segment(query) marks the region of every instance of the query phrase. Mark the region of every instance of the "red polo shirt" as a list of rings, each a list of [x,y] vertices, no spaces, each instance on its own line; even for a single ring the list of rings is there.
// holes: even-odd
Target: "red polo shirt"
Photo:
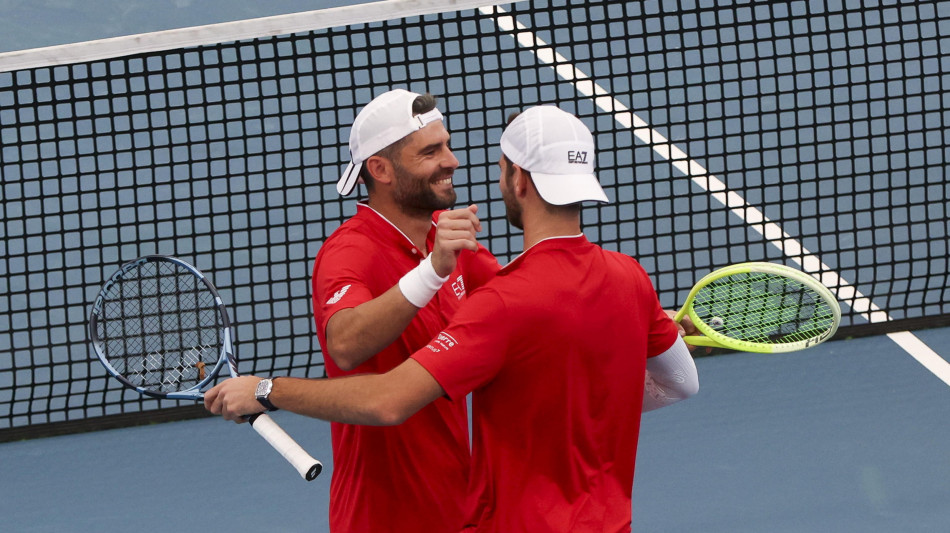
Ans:
[[[473,292],[447,328],[412,356],[430,372],[454,401],[473,391],[473,447],[472,486],[466,512],[470,532],[629,532],[631,528],[631,497],[641,413],[646,360],[667,350],[677,338],[677,328],[662,309],[650,280],[637,261],[622,254],[606,251],[580,236],[544,240],[526,251],[483,287]]]
[[[331,428],[334,459],[330,498],[330,530],[339,533],[422,532],[458,532],[463,518],[462,507],[466,493],[470,460],[466,403],[464,397],[454,401],[440,398],[400,425],[393,427],[374,427],[332,423]],[[316,258],[313,277],[313,301],[319,341],[323,350],[327,374],[331,377],[367,373],[384,373],[397,366],[422,347],[446,325],[471,287],[482,285],[499,270],[498,262],[486,249],[462,253],[456,270],[429,304],[420,310],[399,339],[351,372],[341,371],[327,355],[326,326],[330,317],[341,309],[355,307],[385,293],[425,257],[398,228],[365,204],[359,204],[355,215],[338,228],[324,243]],[[435,232],[434,223],[426,244],[431,250]]]

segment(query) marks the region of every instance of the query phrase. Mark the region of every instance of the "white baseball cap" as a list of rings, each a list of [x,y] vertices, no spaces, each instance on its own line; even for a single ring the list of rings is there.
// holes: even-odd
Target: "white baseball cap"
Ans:
[[[426,113],[414,116],[412,109],[413,102],[421,95],[402,89],[396,89],[381,94],[368,103],[358,114],[352,125],[349,140],[351,160],[337,184],[337,191],[344,196],[350,194],[358,182],[360,170],[364,161],[383,149],[437,120],[442,120],[443,115],[437,108]]]
[[[530,172],[534,183],[541,197],[550,204],[563,205],[584,201],[609,202],[608,198],[601,187],[595,174],[595,147],[592,134],[582,121],[575,116],[554,106],[535,106],[521,113],[504,130],[500,142],[502,152],[513,163]]]

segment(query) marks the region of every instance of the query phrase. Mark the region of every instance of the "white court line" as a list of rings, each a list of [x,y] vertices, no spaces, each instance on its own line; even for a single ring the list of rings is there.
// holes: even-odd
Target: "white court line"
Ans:
[[[838,287],[837,297],[848,302],[854,310],[871,323],[891,321],[891,317],[849,282],[839,276],[827,265],[758,209],[746,202],[742,196],[727,189],[725,183],[694,160],[612,96],[606,89],[595,83],[587,74],[576,68],[570,60],[555,51],[553,47],[536,36],[530,30],[499,7],[497,17],[492,7],[480,7],[481,13],[494,18],[498,27],[506,31],[517,30],[516,39],[524,47],[534,50],[539,60],[553,66],[558,75],[573,85],[579,93],[591,98],[598,108],[613,115],[616,121],[633,132],[638,139],[651,146],[653,150],[716,199],[801,266],[802,270],[811,274],[827,286]],[[950,386],[950,364],[913,334],[905,331],[887,335],[898,345],[941,380]]]

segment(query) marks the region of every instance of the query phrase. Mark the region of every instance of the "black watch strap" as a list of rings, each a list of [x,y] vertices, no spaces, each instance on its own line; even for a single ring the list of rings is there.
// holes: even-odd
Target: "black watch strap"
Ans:
[[[257,400],[266,410],[270,412],[278,410],[268,398],[273,389],[273,384],[276,378],[262,380],[259,384],[255,395]]]
[[[268,399],[259,397],[258,399],[257,397],[258,402],[270,412],[276,411],[279,409],[271,403]]]

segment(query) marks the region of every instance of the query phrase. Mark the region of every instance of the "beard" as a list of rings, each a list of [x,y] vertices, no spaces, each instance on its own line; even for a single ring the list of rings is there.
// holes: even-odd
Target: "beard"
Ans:
[[[397,178],[393,193],[394,198],[403,211],[410,214],[425,213],[430,216],[435,211],[452,208],[457,200],[457,194],[454,188],[442,195],[438,195],[430,186],[433,182],[452,176],[453,172],[440,171],[426,177],[414,173],[394,162],[394,167]]]
[[[506,210],[506,216],[508,223],[522,231],[523,229],[522,211],[519,204],[515,200],[513,191],[506,187],[502,186],[501,188],[502,197]],[[506,185],[508,182],[506,179]]]

